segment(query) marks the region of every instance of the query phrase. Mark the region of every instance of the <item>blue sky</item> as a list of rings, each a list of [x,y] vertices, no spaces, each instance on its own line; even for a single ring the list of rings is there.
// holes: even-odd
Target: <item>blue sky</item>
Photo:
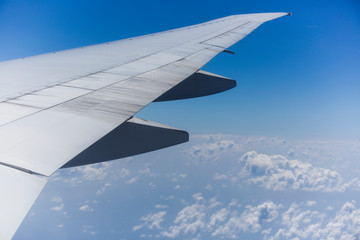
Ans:
[[[233,14],[276,11],[291,11],[295,15],[267,23],[232,48],[236,55],[221,54],[207,65],[203,69],[238,80],[238,87],[227,93],[206,98],[152,105],[138,115],[147,118],[186,129],[193,133],[234,133],[252,135],[285,136],[290,137],[345,138],[358,139],[360,135],[360,110],[357,106],[360,102],[360,69],[358,64],[360,59],[360,18],[359,14],[360,4],[355,0],[336,1],[220,1],[172,1],[13,1],[2,1],[0,8],[1,53],[0,60],[5,60],[136,36],[194,24]],[[213,119],[205,124],[203,119]]]
[[[192,137],[188,144],[132,158],[70,170],[62,170],[52,177],[17,233],[14,239],[123,239],[152,238],[175,239],[193,238],[204,239],[212,238],[289,239],[296,237],[303,239],[334,236],[340,239],[342,233],[348,239],[358,236],[360,205],[357,201],[359,192],[360,123],[360,3],[356,0],[302,1],[70,1],[31,1],[5,0],[0,2],[0,57],[1,61],[152,33],[207,21],[233,14],[278,11],[291,11],[293,16],[268,22],[230,49],[237,54],[220,54],[203,69],[238,80],[237,88],[225,93],[198,99],[152,104],[140,112],[138,116],[189,131]],[[259,171],[248,171],[247,166],[255,166]]]

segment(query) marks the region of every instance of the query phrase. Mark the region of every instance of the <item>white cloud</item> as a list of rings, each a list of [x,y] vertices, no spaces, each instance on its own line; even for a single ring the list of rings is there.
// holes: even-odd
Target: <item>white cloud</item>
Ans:
[[[91,235],[94,235],[98,233],[94,230],[93,231],[93,226],[89,225],[83,225],[82,228],[82,232],[87,233]]]
[[[136,182],[137,180],[137,178],[135,177],[133,177],[125,182],[128,184],[131,184]]]
[[[101,189],[97,190],[96,195],[100,195],[104,193],[106,189],[108,189],[111,185],[112,184],[108,182],[106,183],[105,183],[103,187]]]
[[[229,140],[223,139],[212,143],[205,143],[193,146],[189,151],[190,154],[192,158],[198,159],[202,161],[217,160],[220,154],[228,152],[240,151],[240,147],[233,140]]]
[[[201,193],[193,194],[194,203],[186,206],[178,212],[172,225],[165,230],[160,231],[160,236],[171,238],[196,238],[203,239],[207,238],[238,239],[242,232],[248,234],[255,233],[263,235],[264,239],[272,240],[287,239],[352,239],[357,240],[360,236],[360,208],[356,207],[356,202],[346,202],[333,218],[312,208],[316,205],[316,201],[306,201],[300,204],[293,203],[281,213],[280,211],[284,209],[283,205],[269,201],[261,203],[257,205],[247,205],[239,214],[239,207],[235,199],[229,203],[226,207],[219,208],[220,204],[213,204],[217,199],[205,200]],[[146,226],[151,230],[161,230],[160,223],[164,221],[165,212],[159,212],[140,218],[145,224],[133,226],[133,230],[136,231]],[[151,236],[159,235],[155,233]],[[271,223],[271,227],[267,224]]]
[[[154,176],[156,175],[152,173],[149,167],[146,167],[146,168],[138,170],[138,171],[140,175],[149,176]]]
[[[107,170],[111,167],[112,163],[110,162],[103,162],[105,163],[92,164],[74,168],[73,171],[76,171],[82,174],[82,178],[86,179],[87,180],[104,180],[107,175]]]
[[[173,174],[176,175],[176,176],[172,178],[172,182],[178,182],[187,178],[187,174]]]
[[[282,206],[269,202],[265,202],[255,206],[246,206],[244,211],[239,215],[236,210],[233,209],[237,204],[236,200],[231,201],[226,208],[219,208],[222,204],[214,198],[207,200],[199,193],[193,195],[195,203],[184,207],[184,208],[179,211],[172,225],[166,231],[162,231],[161,235],[165,237],[174,238],[184,235],[188,235],[200,237],[202,234],[204,235],[208,234],[217,238],[234,238],[241,232],[257,232],[261,229],[264,222],[271,222],[279,216],[278,211]]]
[[[60,211],[64,208],[64,204],[62,198],[60,197],[53,197],[51,201],[52,202],[57,203],[57,205],[53,207],[51,207],[51,210],[54,211]]]
[[[291,239],[326,239],[355,240],[360,238],[360,207],[356,207],[355,201],[347,202],[341,207],[334,217],[329,216],[315,209],[316,201],[307,201],[300,203],[292,203],[286,208],[281,204],[277,204],[271,201],[262,202],[256,205],[247,205],[241,209],[237,199],[233,199],[229,204],[220,203],[214,197],[207,201],[200,192],[193,195],[194,202],[179,210],[172,224],[164,230],[159,224],[165,221],[164,215],[167,213],[162,211],[154,214],[150,214],[140,219],[145,223],[133,227],[133,232],[146,227],[154,232],[145,236],[159,236],[170,238],[203,239],[215,238],[218,239],[239,239],[242,234],[259,234],[254,236],[262,235],[264,239],[270,240]]]
[[[306,202],[306,205],[309,207],[316,205],[317,202],[316,201],[312,201],[310,200]]]
[[[108,193],[107,189],[136,182],[130,189],[134,189],[138,192],[145,190],[153,199],[160,198],[163,205],[150,203],[156,213],[143,216],[139,222],[132,225],[132,229],[146,237],[159,235],[180,238],[199,238],[203,239],[216,238],[241,238],[244,234],[257,233],[253,236],[265,235],[269,239],[278,233],[277,239],[286,239],[327,238],[332,235],[338,237],[335,226],[327,227],[331,223],[341,226],[341,221],[349,221],[348,225],[356,225],[347,218],[332,219],[314,210],[322,208],[326,214],[336,214],[338,202],[316,198],[321,195],[327,197],[325,192],[342,193],[348,189],[360,190],[360,180],[356,178],[350,181],[352,176],[340,170],[333,159],[342,159],[345,155],[336,155],[327,148],[322,149],[319,155],[319,144],[313,142],[299,147],[279,138],[242,138],[235,136],[209,136],[206,140],[199,141],[191,148],[191,158],[195,158],[194,162],[177,160],[184,158],[184,151],[170,159],[161,155],[153,162],[143,163],[139,161],[126,165],[113,162],[109,164],[98,164],[60,171],[52,176],[52,180],[63,178],[67,182],[76,184],[82,181],[86,188],[91,185],[95,187],[96,195]],[[288,209],[268,200],[276,194],[287,194],[289,189],[292,194],[299,190],[324,192],[303,199],[303,203],[295,205]],[[77,203],[84,203],[84,199],[74,203],[75,209],[88,212],[94,205],[91,201],[80,207]],[[53,211],[63,211],[64,205],[62,200],[50,206]],[[197,160],[204,160],[209,165],[204,168],[195,164]],[[289,201],[295,198],[290,196],[280,203],[289,207]],[[203,194],[195,194],[192,201],[189,194],[207,189]],[[155,214],[166,209],[166,214],[159,216],[157,222]],[[286,217],[293,226],[288,226],[281,220]],[[243,152],[254,149],[267,154],[259,154],[255,152]],[[350,239],[354,234],[354,230],[349,229]],[[86,199],[92,199],[94,192],[89,191],[92,196],[86,196]],[[104,201],[108,195],[104,194],[99,200]],[[256,189],[247,196],[250,187]],[[268,190],[262,195],[262,190],[259,186]],[[211,198],[210,194],[217,194],[217,198]],[[348,231],[343,226],[338,231]],[[323,164],[326,158],[333,160]],[[173,186],[182,190],[175,192]],[[267,216],[267,218],[261,218],[261,213]],[[160,190],[165,185],[167,191]],[[71,209],[69,204],[67,200],[67,209]],[[312,161],[319,158],[323,161]],[[169,166],[163,165],[170,161]],[[67,173],[70,178],[64,178]],[[87,232],[97,232],[92,229]],[[148,181],[141,181],[145,177]],[[326,206],[333,207],[326,210]],[[149,235],[149,229],[153,234]],[[237,161],[242,154],[241,160]],[[231,200],[234,197],[240,198]]]
[[[80,211],[87,212],[91,212],[95,210],[88,205],[89,204],[84,204],[86,205],[82,205],[79,209]]]
[[[293,139],[295,138],[287,139],[276,137],[252,136],[228,135],[219,134],[215,135],[197,135],[191,137],[192,142],[195,142],[196,149],[204,149],[201,147],[223,141],[233,141],[236,150],[235,152],[245,153],[252,150],[270,155],[280,154],[287,157],[289,159],[296,159],[308,162],[316,163],[316,166],[327,166],[335,167],[339,169],[347,169],[347,172],[352,172],[351,176],[355,176],[357,171],[355,159],[359,159],[360,155],[360,140],[335,140]],[[221,154],[226,152],[222,150]],[[220,157],[226,156],[224,154]],[[220,156],[216,156],[217,159]]]
[[[199,193],[192,195],[197,202],[189,206],[184,207],[177,215],[174,221],[174,225],[170,226],[169,230],[161,233],[162,236],[173,238],[178,236],[181,234],[187,234],[189,233],[194,234],[198,231],[203,229],[205,226],[205,205],[202,203],[204,200],[201,194]]]
[[[324,215],[317,211],[306,210],[302,210],[298,204],[294,203],[289,207],[289,209],[282,214],[282,219],[281,224],[287,227],[285,228],[280,228],[277,232],[273,238],[276,239],[288,239],[296,237],[305,238],[307,239],[310,238],[311,231],[315,229],[319,229],[321,225],[320,226],[320,222],[324,219]]]
[[[263,222],[270,222],[278,217],[278,209],[282,207],[281,205],[277,205],[272,202],[265,202],[256,206],[246,206],[246,208],[240,216],[236,215],[231,216],[224,224],[220,225],[213,231],[211,235],[215,237],[230,238],[235,238],[239,232],[248,232],[255,233],[261,230]]]
[[[205,188],[206,190],[211,191],[213,188],[211,184],[207,184]]]
[[[224,180],[228,178],[227,175],[223,174],[220,174],[216,172],[213,176],[213,179],[216,180]]]
[[[209,222],[207,226],[207,229],[211,230],[212,229],[217,225],[225,221],[228,214],[229,214],[229,210],[225,208],[218,210],[217,212],[210,216],[210,218]]]
[[[282,190],[289,189],[309,191],[317,191],[332,192],[336,191],[343,192],[346,188],[339,173],[325,168],[314,167],[310,163],[306,163],[296,160],[290,160],[280,155],[271,155],[259,154],[253,151],[245,154],[240,158],[241,169],[239,173],[240,177],[253,184],[257,184],[271,190]]]
[[[94,181],[102,182],[103,181],[114,181],[128,177],[130,174],[130,170],[124,167],[124,161],[114,161],[110,162],[106,162],[93,164],[66,169],[62,169],[51,176],[49,180],[56,181],[60,181],[71,184],[71,185],[75,186],[89,182]]]
[[[196,144],[191,148],[190,153],[191,158],[195,159],[195,163],[199,160],[214,162],[220,159],[228,164],[221,167],[213,175],[213,180],[226,180],[232,183],[224,183],[227,187],[239,181],[245,181],[247,183],[259,185],[270,190],[284,190],[288,189],[305,191],[338,192],[343,192],[347,190],[351,190],[360,191],[360,178],[355,178],[349,181],[345,181],[339,172],[328,168],[328,166],[334,167],[334,165],[328,164],[329,160],[336,161],[343,161],[345,157],[351,156],[360,157],[360,151],[355,151],[356,146],[360,146],[358,142],[318,141],[303,141],[287,140],[279,138],[261,137],[244,137],[228,135],[206,135],[202,136],[195,136]],[[233,165],[229,160],[232,156],[226,153],[244,153],[240,160],[240,166]],[[253,148],[266,153],[280,152],[284,155],[259,154],[254,151],[246,153],[242,151]],[[325,163],[327,167],[319,167],[319,162]],[[295,160],[295,158],[305,159],[306,161]],[[311,164],[316,160],[317,165]],[[238,175],[234,172],[238,168]],[[347,151],[353,154],[347,154],[346,149]]]
[[[166,211],[160,211],[160,212],[148,214],[147,216],[141,217],[141,221],[145,222],[144,223],[143,225],[149,227],[147,228],[151,230],[156,229],[161,229],[160,223],[164,221],[164,216],[166,215]],[[135,226],[135,227],[139,229],[139,228]]]
[[[130,170],[126,168],[122,168],[118,173],[117,175],[119,178],[123,178],[127,177],[130,173]]]
[[[360,208],[355,207],[355,201],[346,202],[333,218],[325,216],[326,215],[314,210],[302,210],[299,205],[294,203],[289,208],[289,209],[282,214],[282,220],[281,225],[274,235],[266,237],[269,239],[273,240],[282,239],[328,239],[351,240],[359,239],[360,235]]]
[[[237,206],[241,207],[240,206],[238,203],[238,200],[236,199],[232,199],[230,203],[229,202],[228,207]]]
[[[137,225],[133,227],[132,230],[135,231],[136,231],[142,228],[144,226],[140,225]]]
[[[218,206],[223,205],[218,201],[217,201],[216,197],[211,198],[209,201],[208,200],[209,204],[208,208],[214,208]]]
[[[319,235],[328,239],[339,239],[343,240],[350,239],[360,239],[360,208],[356,208],[354,200],[350,202],[346,202],[341,209],[332,220],[327,223],[324,229],[321,229],[317,232],[313,235]]]
[[[358,191],[360,191],[360,179],[357,177],[348,182],[343,184],[343,189],[348,189]]]

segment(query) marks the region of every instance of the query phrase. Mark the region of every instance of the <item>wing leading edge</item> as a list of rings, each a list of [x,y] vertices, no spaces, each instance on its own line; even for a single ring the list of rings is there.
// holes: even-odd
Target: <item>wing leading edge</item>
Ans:
[[[192,26],[141,37],[70,50],[0,63],[0,83],[2,87],[0,91],[0,172],[2,179],[24,179],[15,183],[0,185],[0,189],[7,194],[6,198],[0,200],[1,207],[15,213],[10,220],[2,214],[0,223],[6,233],[2,239],[10,239],[47,181],[44,176],[49,176],[62,166],[72,166],[84,164],[126,156],[161,148],[187,141],[188,136],[186,132],[132,118],[134,114],[153,101],[173,100],[206,95],[229,89],[235,86],[232,80],[198,70],[215,56],[243,38],[263,23],[290,14],[286,13],[267,13],[265,14],[248,14],[231,16]],[[98,154],[98,158],[90,159],[79,157],[98,150],[101,143],[122,139],[124,144],[130,138],[134,137],[133,149],[125,153],[114,145],[109,156]],[[147,140],[150,145],[143,141],[142,146],[136,146],[138,139],[148,135],[154,134],[157,141]],[[208,81],[209,87],[203,87]],[[201,89],[194,90],[195,86]],[[22,206],[16,210],[16,206]]]

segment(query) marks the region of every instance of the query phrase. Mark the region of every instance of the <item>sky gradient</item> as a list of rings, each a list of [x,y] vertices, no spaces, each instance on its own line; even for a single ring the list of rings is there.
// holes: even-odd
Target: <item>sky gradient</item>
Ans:
[[[269,12],[292,12],[293,16],[279,19],[266,23],[230,49],[235,55],[221,53],[202,69],[237,80],[237,88],[227,92],[203,98],[150,104],[136,116],[189,131],[191,138],[189,143],[156,152],[106,163],[59,171],[53,175],[13,239],[129,239],[150,238],[171,239],[229,239],[316,239],[320,238],[355,239],[360,236],[360,202],[358,198],[360,187],[360,125],[360,4],[357,0],[301,1],[188,1],[135,1],[5,0],[0,2],[0,61],[29,56],[153,33],[199,23],[234,14]]]
[[[1,60],[23,57],[152,33],[198,23],[233,14],[258,12],[285,11],[293,12],[293,16],[279,19],[265,24],[239,43],[231,48],[235,55],[221,54],[204,67],[205,70],[238,80],[238,87],[224,94],[192,100],[153,104],[137,115],[181,128],[187,129],[192,133],[234,133],[252,135],[285,136],[290,137],[345,138],[358,139],[360,135],[359,83],[360,73],[360,31],[359,2],[355,0],[337,1],[277,1],[273,2],[261,1],[222,1],[220,7],[217,1],[125,1],[50,1],[13,1],[2,1],[0,8],[0,30],[3,36],[0,40]]]

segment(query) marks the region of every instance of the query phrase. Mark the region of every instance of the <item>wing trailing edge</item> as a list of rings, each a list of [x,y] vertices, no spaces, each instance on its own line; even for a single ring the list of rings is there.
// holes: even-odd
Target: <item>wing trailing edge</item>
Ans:
[[[199,70],[165,93],[156,99],[154,102],[157,102],[175,100],[186,99],[199,97],[206,96],[226,91],[235,87],[236,85],[236,81],[222,76]]]
[[[131,156],[156,150],[187,142],[189,139],[189,134],[185,131],[173,128],[157,123],[133,117],[129,120],[119,126],[85,150],[68,162],[62,168],[72,167],[95,163],[113,160]]]

